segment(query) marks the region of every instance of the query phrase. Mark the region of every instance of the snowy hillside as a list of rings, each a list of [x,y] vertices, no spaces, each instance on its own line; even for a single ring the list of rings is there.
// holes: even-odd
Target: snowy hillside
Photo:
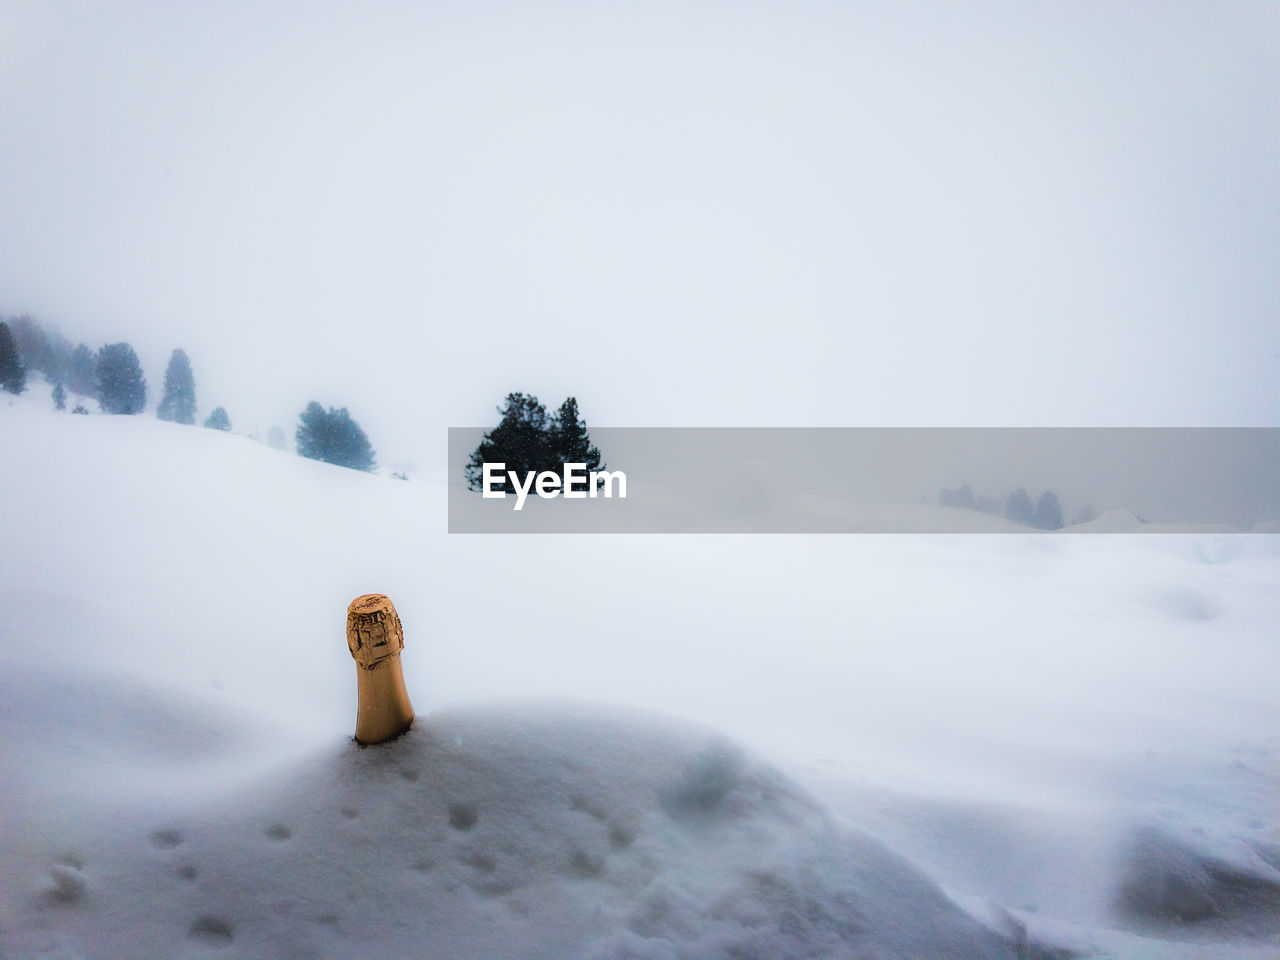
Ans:
[[[233,435],[141,418],[56,415],[26,396],[0,406],[4,509],[0,517],[0,957],[894,957],[1264,958],[1280,956],[1280,644],[1280,538],[1263,536],[448,537],[444,485],[364,475],[287,455]],[[405,624],[404,674],[419,717],[411,733],[387,746],[354,745],[355,671],[344,641],[346,603],[367,591],[391,595]]]

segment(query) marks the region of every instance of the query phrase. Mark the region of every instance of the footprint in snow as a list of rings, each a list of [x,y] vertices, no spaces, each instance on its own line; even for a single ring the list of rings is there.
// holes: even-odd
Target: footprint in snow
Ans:
[[[161,829],[153,832],[150,836],[150,841],[153,846],[159,849],[171,849],[178,846],[183,843],[185,838],[180,831],[173,829]]]
[[[234,938],[234,926],[226,919],[218,916],[204,915],[194,921],[188,931],[188,939],[207,946],[223,946],[232,942]]]

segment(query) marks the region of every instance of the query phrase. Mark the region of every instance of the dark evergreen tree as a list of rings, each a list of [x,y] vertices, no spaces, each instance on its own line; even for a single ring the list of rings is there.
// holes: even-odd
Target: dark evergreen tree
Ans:
[[[105,345],[97,352],[96,371],[99,390],[99,404],[105,413],[131,415],[140,412],[146,405],[146,383],[136,354],[127,342]]]
[[[89,411],[81,404],[77,404],[72,411],[73,414],[82,415],[88,415]]]
[[[549,440],[555,469],[567,463],[583,463],[587,472],[605,469],[600,450],[591,443],[586,424],[579,414],[576,398],[571,396],[565,400],[550,423]],[[585,478],[571,487],[577,492],[589,489],[589,483]]]
[[[95,359],[93,351],[86,345],[82,343],[76,347],[70,358],[70,367],[68,377],[69,384],[73,392],[78,395],[96,397],[98,392]]]
[[[1031,525],[1035,522],[1035,510],[1025,489],[1021,488],[1010,494],[1006,502],[1005,514],[1006,518],[1020,524]]]
[[[56,383],[52,393],[52,397],[56,410],[60,411],[65,410],[66,402],[66,392],[61,383]]]
[[[15,395],[22,393],[26,385],[26,370],[20,359],[17,347],[9,327],[6,323],[0,321],[0,388]]]
[[[586,424],[580,415],[576,399],[570,396],[551,418],[536,396],[517,393],[508,394],[503,407],[497,408],[502,418],[494,429],[486,433],[463,470],[470,489],[479,490],[483,484],[483,464],[502,463],[504,477],[491,488],[511,493],[505,473],[512,472],[522,478],[530,472],[550,471],[560,473],[565,463],[583,463],[588,471],[604,469],[601,451],[591,443]],[[589,481],[584,480],[574,489],[585,490]]]
[[[194,378],[188,358],[182,349],[175,349],[172,353],[165,374],[162,398],[157,409],[157,418],[184,424],[194,424],[196,411]]]
[[[39,324],[30,317],[25,315],[11,319],[10,325],[14,344],[24,367],[28,370],[44,370],[47,365],[48,344],[44,332]]]
[[[1034,525],[1044,530],[1057,530],[1063,526],[1061,506],[1058,499],[1052,491],[1045,491],[1038,500],[1035,509]]]
[[[225,431],[231,430],[231,423],[228,415],[224,408],[220,406],[215,408],[204,423],[204,427]]]
[[[375,454],[365,433],[350,416],[346,408],[324,410],[318,402],[311,401],[301,415],[296,437],[298,454],[304,457],[364,471],[372,472],[376,467]]]
[[[529,471],[559,470],[561,465],[551,447],[547,411],[535,396],[517,392],[508,394],[504,407],[497,408],[501,416],[500,424],[485,435],[472,455],[464,471],[469,487],[475,490],[481,490],[483,463],[505,463],[504,472],[511,471],[523,478]],[[493,487],[509,493],[505,476],[502,483]]]

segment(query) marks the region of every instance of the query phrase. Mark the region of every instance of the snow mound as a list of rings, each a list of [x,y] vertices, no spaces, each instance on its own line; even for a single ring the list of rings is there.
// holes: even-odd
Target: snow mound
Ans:
[[[1156,925],[1206,921],[1217,918],[1229,921],[1247,920],[1256,935],[1280,936],[1280,872],[1263,858],[1268,848],[1255,848],[1249,857],[1226,856],[1202,849],[1158,826],[1145,825],[1133,831],[1125,856],[1125,863],[1116,903],[1122,912]]]
[[[1154,609],[1176,619],[1191,621],[1210,621],[1216,619],[1224,611],[1220,599],[1209,593],[1183,584],[1169,584],[1148,590],[1148,599]]]
[[[1105,511],[1091,521],[1072,525],[1063,528],[1064,532],[1079,533],[1106,533],[1139,532],[1145,525],[1129,511],[1122,509],[1111,509]]]
[[[1217,523],[1161,522],[1144,522],[1126,509],[1111,509],[1102,513],[1093,520],[1064,527],[1058,532],[1073,533],[1140,533],[1193,534],[1238,534],[1240,530],[1229,524]],[[1255,532],[1266,532],[1266,530],[1255,528]]]
[[[211,949],[242,957],[302,958],[387,956],[660,958],[771,957],[995,958],[1014,956],[1011,943],[961,912],[932,881],[876,840],[840,827],[821,805],[786,777],[717,734],[647,715],[564,704],[514,704],[433,714],[391,744],[365,748],[346,742],[264,780],[257,788],[158,804],[135,804],[68,852],[66,835],[46,838],[26,861],[26,895],[11,899],[3,927],[17,955],[178,956]]]

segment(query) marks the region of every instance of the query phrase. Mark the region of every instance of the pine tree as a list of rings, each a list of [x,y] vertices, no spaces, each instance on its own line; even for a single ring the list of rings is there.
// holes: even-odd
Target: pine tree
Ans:
[[[224,408],[220,406],[215,408],[204,423],[204,427],[225,431],[231,430],[231,423],[228,415]]]
[[[286,449],[286,439],[283,431],[278,425],[273,425],[267,430],[266,439],[267,445],[273,449],[282,450]]]
[[[70,376],[70,367],[72,352],[72,346],[66,338],[55,332],[50,332],[47,337],[47,356],[44,371],[46,378],[52,383],[66,383]]]
[[[52,397],[56,410],[60,411],[65,410],[66,402],[66,391],[61,383],[56,383],[52,393]]]
[[[1025,489],[1020,488],[1008,496],[1005,512],[1006,518],[1017,523],[1029,525],[1033,524],[1035,519],[1035,510]]]
[[[548,417],[546,409],[535,396],[516,392],[507,395],[504,406],[497,409],[502,417],[497,427],[485,434],[463,470],[469,487],[474,490],[482,489],[484,463],[504,463],[502,476],[490,489],[509,492],[506,474],[510,471],[520,477],[544,471],[560,473],[565,463],[582,463],[588,472],[604,469],[601,453],[592,443],[574,397],[568,397],[553,417]],[[586,490],[589,482],[585,479],[574,486],[574,490]]]
[[[189,425],[195,422],[196,408],[194,379],[189,361],[183,349],[175,349],[172,353],[165,375],[162,398],[157,409],[157,418]]]
[[[97,397],[98,390],[94,352],[86,345],[82,343],[75,348],[70,360],[69,385],[75,394],[83,396]]]
[[[136,354],[126,342],[103,346],[97,353],[96,370],[99,391],[99,403],[104,412],[111,414],[136,414],[146,406],[146,383]]]
[[[297,450],[300,456],[354,469],[371,472],[376,468],[375,454],[365,433],[350,416],[346,408],[325,410],[318,402],[312,401],[302,413],[296,433]]]
[[[1052,491],[1045,491],[1038,500],[1035,509],[1034,525],[1044,530],[1057,530],[1063,526],[1061,506],[1058,499]]]
[[[22,364],[27,371],[44,371],[47,366],[49,344],[44,331],[36,321],[28,315],[11,318],[10,327],[14,345]]]
[[[559,467],[567,463],[583,463],[587,472],[605,469],[599,449],[591,444],[585,421],[580,418],[576,398],[571,396],[564,401],[551,422],[549,440],[553,459]],[[586,491],[589,487],[589,481],[584,479],[571,485],[575,491]]]
[[[26,385],[26,370],[21,362],[13,337],[7,324],[0,321],[0,388],[15,395],[23,393]]]
[[[558,470],[560,466],[551,448],[546,409],[535,396],[517,392],[508,394],[504,407],[497,408],[502,417],[497,427],[485,434],[481,442],[472,454],[464,472],[470,489],[481,489],[483,463],[505,463],[503,480],[493,488],[506,491],[507,482],[505,472],[513,472],[522,477],[531,471]]]

